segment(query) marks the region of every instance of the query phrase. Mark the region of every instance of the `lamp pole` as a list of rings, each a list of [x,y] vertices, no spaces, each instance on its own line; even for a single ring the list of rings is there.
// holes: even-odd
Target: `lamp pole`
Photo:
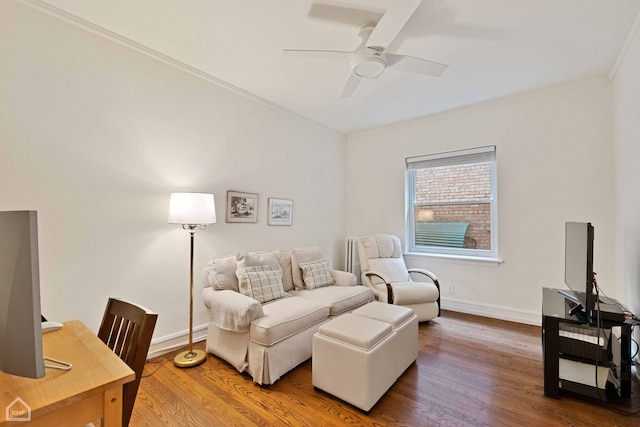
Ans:
[[[194,274],[194,246],[195,232],[198,225],[190,224],[183,224],[183,228],[190,233],[190,284],[189,307],[189,347],[188,351],[182,352],[175,357],[174,362],[175,366],[180,367],[190,367],[198,365],[206,360],[206,353],[201,350],[193,350],[193,296]],[[206,225],[200,225],[200,229],[204,229]]]
[[[188,350],[180,353],[174,359],[174,365],[181,368],[192,367],[200,364],[206,360],[206,352],[201,350],[193,350],[193,298],[194,276],[194,247],[195,233],[197,228],[204,230],[207,224],[216,223],[215,206],[213,194],[197,193],[172,193],[170,198],[169,217],[168,222],[174,224],[181,224],[183,229],[190,233],[190,262],[189,301],[189,345]]]

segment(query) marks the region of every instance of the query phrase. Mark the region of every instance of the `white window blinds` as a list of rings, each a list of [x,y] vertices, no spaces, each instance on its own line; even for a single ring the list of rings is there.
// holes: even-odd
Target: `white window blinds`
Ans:
[[[407,170],[423,169],[427,168],[458,165],[495,161],[496,146],[486,146],[480,147],[433,154],[406,158],[406,166]]]

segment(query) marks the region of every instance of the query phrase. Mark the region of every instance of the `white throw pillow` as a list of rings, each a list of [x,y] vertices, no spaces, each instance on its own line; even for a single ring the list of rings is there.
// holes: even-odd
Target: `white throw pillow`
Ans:
[[[295,289],[293,282],[292,271],[292,249],[282,249],[276,251],[277,258],[280,265],[283,271],[283,282],[285,291],[290,291]]]
[[[278,264],[279,261],[275,252],[263,252],[236,252],[237,269],[252,266],[264,266]]]
[[[211,286],[218,290],[226,290],[224,289],[238,291],[238,282],[235,273],[238,267],[236,265],[236,256],[234,255],[211,259],[208,264],[209,270],[209,282]]]
[[[328,261],[324,259],[299,264],[299,266],[302,271],[302,275],[305,288],[309,290],[335,284],[335,282],[331,274]]]
[[[284,289],[282,278],[283,277],[282,270],[279,264],[262,266],[251,266],[238,269],[236,273],[239,283],[239,293],[250,297],[261,303],[272,301],[290,295]]]

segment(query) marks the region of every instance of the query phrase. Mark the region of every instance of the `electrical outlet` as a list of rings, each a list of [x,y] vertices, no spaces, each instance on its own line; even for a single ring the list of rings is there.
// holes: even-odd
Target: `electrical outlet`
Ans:
[[[447,284],[447,293],[452,294],[454,294],[454,283],[452,282]]]

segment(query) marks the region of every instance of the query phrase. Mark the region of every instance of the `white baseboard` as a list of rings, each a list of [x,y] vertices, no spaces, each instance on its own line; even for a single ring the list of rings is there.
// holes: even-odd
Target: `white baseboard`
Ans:
[[[188,345],[189,341],[189,333],[187,329],[161,337],[153,339],[148,354],[147,359],[154,358]],[[195,326],[193,332],[193,343],[205,340],[207,335],[207,324],[202,324],[204,325]]]
[[[542,316],[541,312],[527,312],[517,311],[509,308],[493,305],[479,304],[461,300],[446,299],[441,297],[441,308],[443,309],[486,317],[533,325],[537,326],[541,326],[541,322]]]

